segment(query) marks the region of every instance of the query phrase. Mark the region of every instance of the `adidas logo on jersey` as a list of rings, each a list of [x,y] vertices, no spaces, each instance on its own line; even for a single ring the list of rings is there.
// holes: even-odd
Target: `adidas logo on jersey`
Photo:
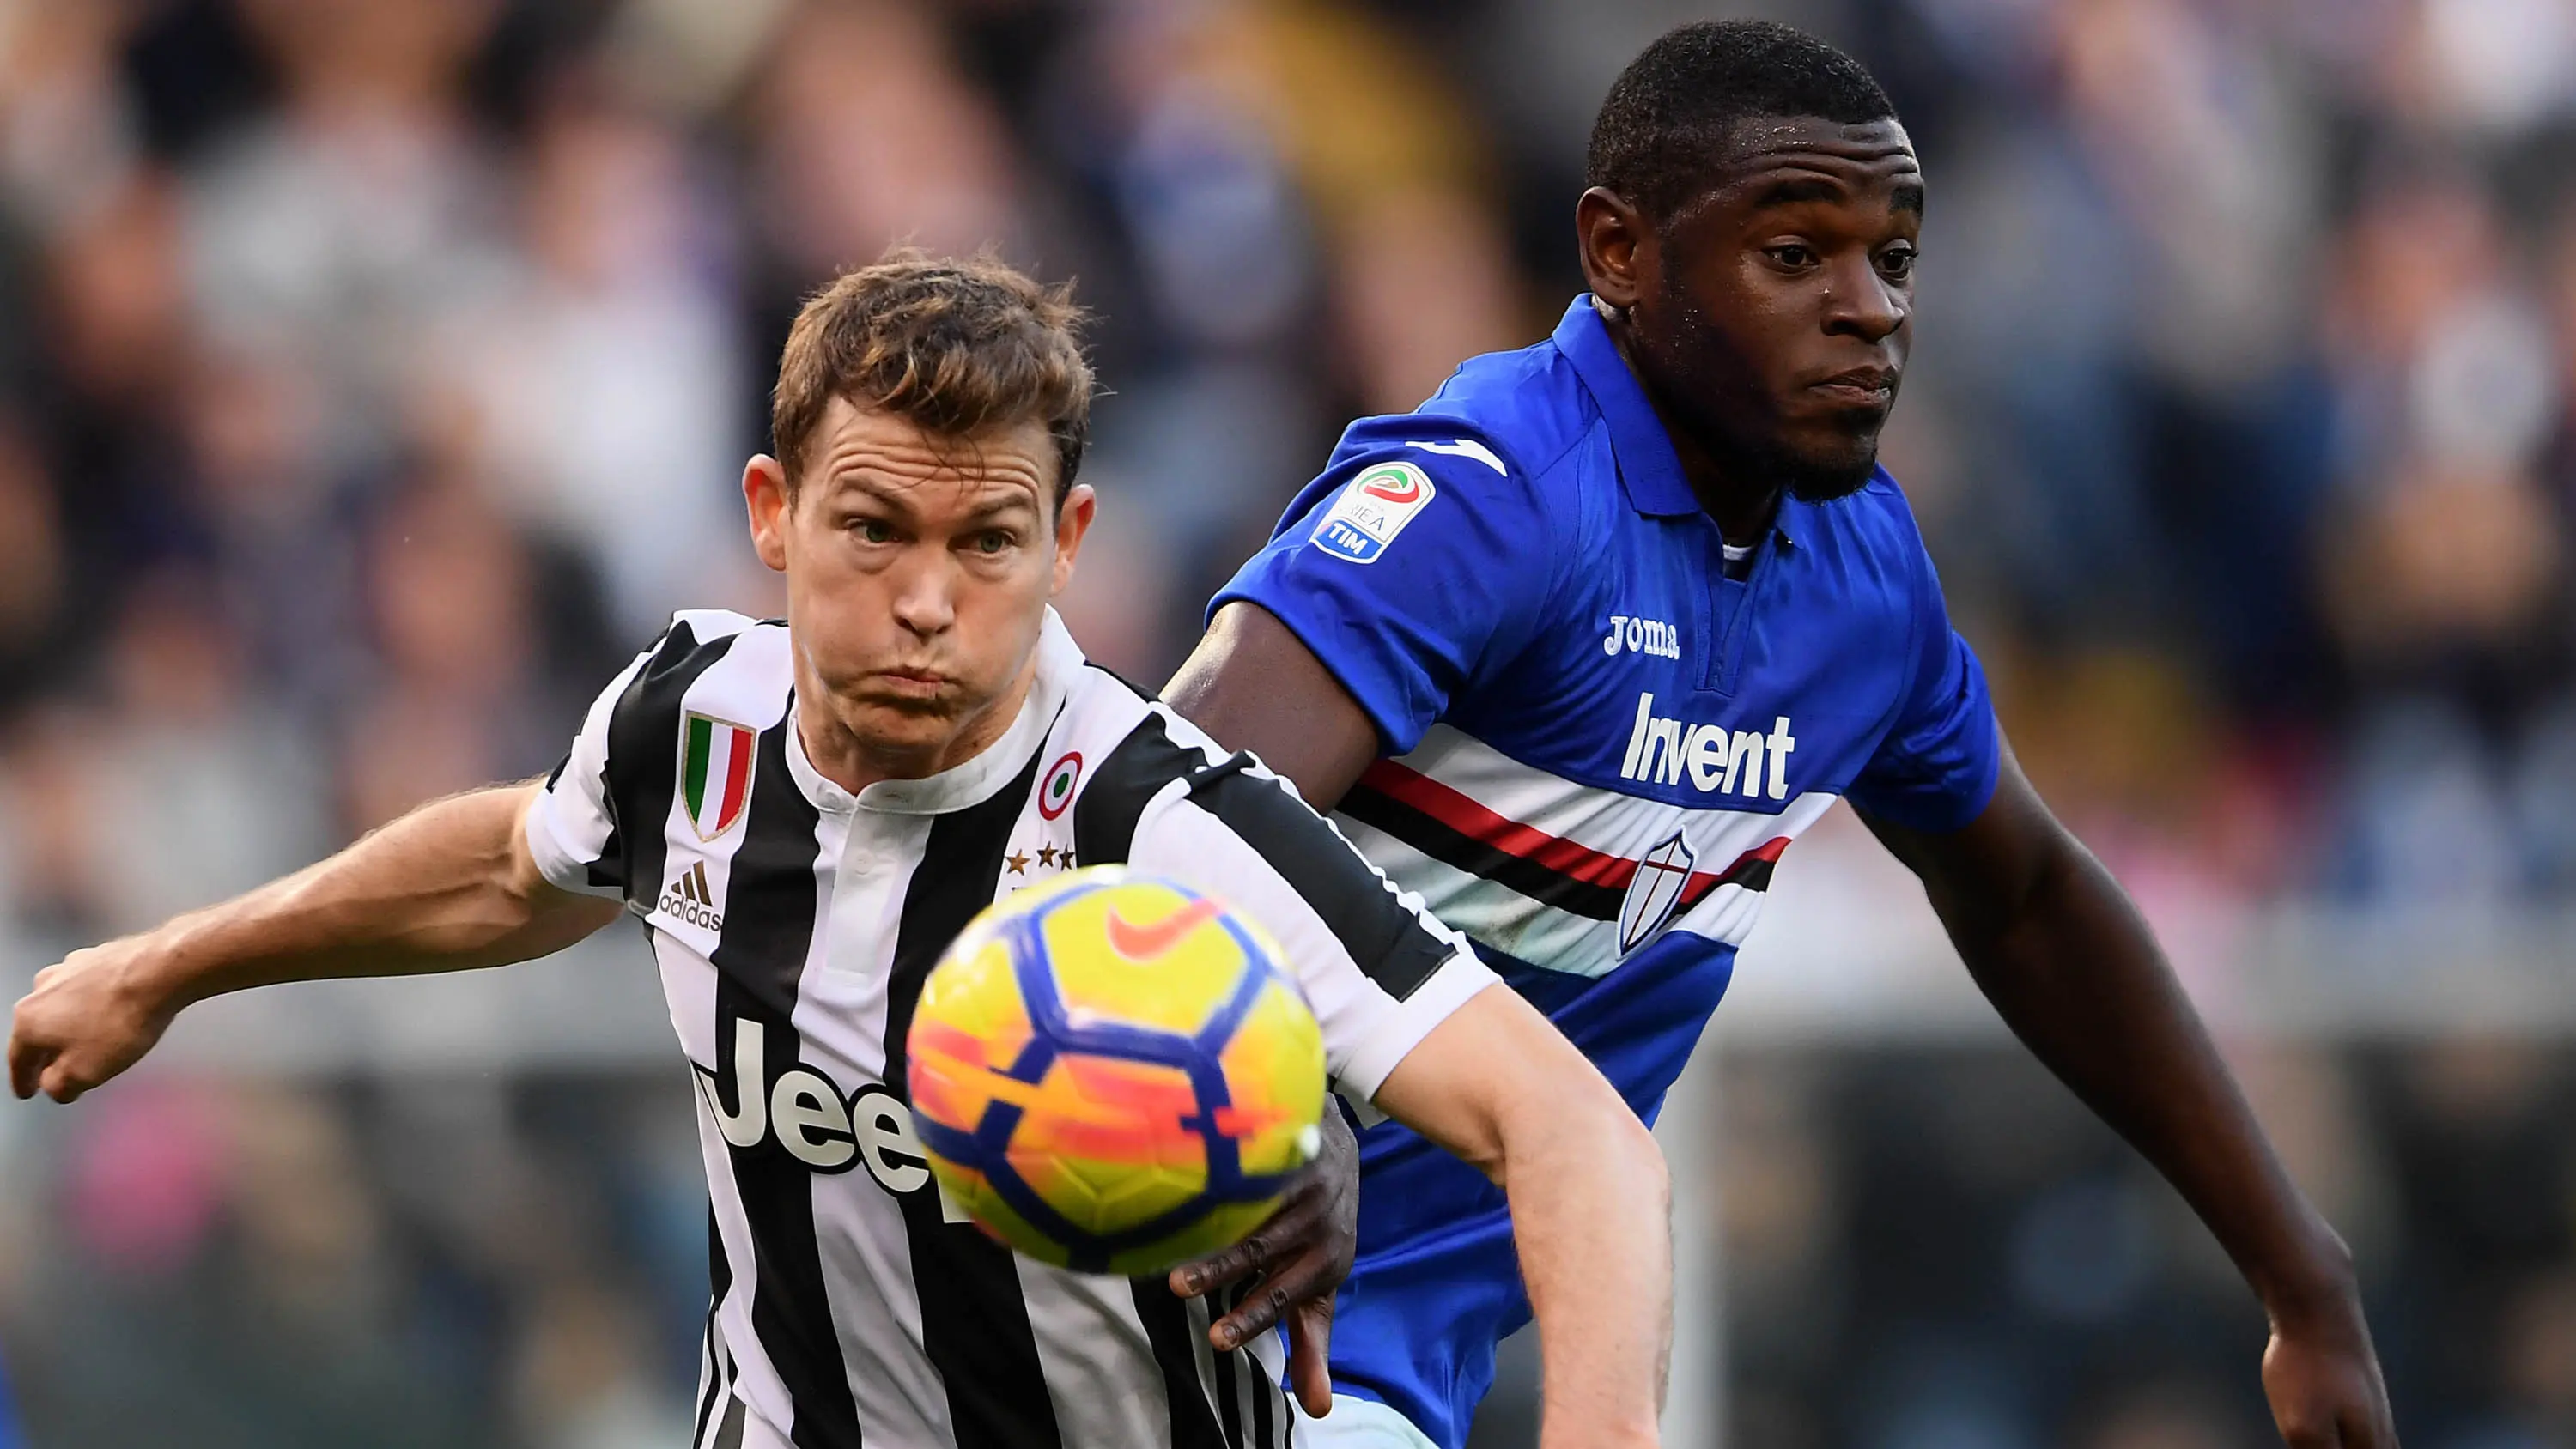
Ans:
[[[724,917],[716,908],[713,895],[707,880],[703,861],[699,861],[673,881],[660,900],[659,909],[665,914],[710,931],[722,931]]]
[[[1629,652],[1677,660],[1682,658],[1678,632],[1670,623],[1645,618],[1613,615],[1603,643],[1605,655],[1616,656],[1624,649]]]
[[[1642,692],[1620,774],[1623,779],[1676,786],[1686,777],[1698,791],[1780,801],[1788,799],[1787,766],[1796,744],[1789,717],[1777,716],[1770,732],[1731,730],[1716,724],[1690,724],[1653,714],[1654,695]]]

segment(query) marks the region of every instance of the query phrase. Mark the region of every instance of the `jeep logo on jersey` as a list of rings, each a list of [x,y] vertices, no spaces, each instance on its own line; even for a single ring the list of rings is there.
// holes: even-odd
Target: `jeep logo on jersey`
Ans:
[[[1436,488],[1425,471],[1410,462],[1392,461],[1372,465],[1354,477],[1318,524],[1310,540],[1319,550],[1358,564],[1372,563],[1436,495]]]
[[[691,711],[684,716],[681,758],[682,796],[690,821],[701,841],[713,841],[740,819],[749,794],[755,730]]]
[[[906,1196],[929,1187],[933,1179],[908,1106],[881,1085],[871,1084],[845,1098],[833,1082],[813,1069],[798,1064],[769,1079],[766,1070],[766,1032],[757,1020],[734,1019],[733,1109],[726,1109],[723,1089],[712,1072],[699,1068],[696,1073],[725,1141],[745,1151],[771,1140],[790,1157],[817,1173],[838,1174],[864,1163],[870,1176],[888,1192]]]
[[[717,910],[702,860],[695,863],[672,882],[659,901],[659,910],[665,914],[709,931],[722,932],[724,916]]]
[[[1620,916],[1620,953],[1630,953],[1659,931],[1673,913],[1682,896],[1697,856],[1678,831],[1642,856],[1622,904]]]
[[[1620,773],[1623,779],[1669,785],[1679,784],[1685,775],[1698,791],[1780,801],[1788,799],[1787,776],[1788,758],[1797,745],[1788,716],[1776,716],[1770,732],[1731,730],[1721,725],[1684,723],[1653,714],[1654,695],[1642,692]]]

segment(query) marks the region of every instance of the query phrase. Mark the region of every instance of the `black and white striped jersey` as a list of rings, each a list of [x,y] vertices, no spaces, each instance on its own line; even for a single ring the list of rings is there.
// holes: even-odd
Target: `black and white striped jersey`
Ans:
[[[1050,613],[1028,702],[996,745],[949,772],[847,792],[817,774],[797,737],[788,628],[723,612],[687,612],[599,697],[569,754],[527,816],[527,839],[545,875],[563,888],[621,898],[646,924],[679,1041],[693,1068],[712,1212],[712,1300],[695,1448],[726,1444],[923,1449],[1271,1449],[1288,1434],[1277,1337],[1229,1355],[1210,1352],[1207,1305],[1174,1298],[1161,1281],[1077,1275],[1012,1255],[945,1204],[922,1157],[905,1100],[905,1040],[923,977],[971,916],[1000,897],[1083,864],[1127,862],[1221,897],[1270,928],[1318,1015],[1337,1089],[1362,1106],[1412,1046],[1492,977],[1460,937],[1391,885],[1281,781],[1086,660]]]

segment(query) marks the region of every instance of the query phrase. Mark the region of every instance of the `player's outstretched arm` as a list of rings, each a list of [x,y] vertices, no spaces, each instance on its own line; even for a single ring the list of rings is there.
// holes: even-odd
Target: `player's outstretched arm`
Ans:
[[[2169,1179],[2216,1235],[2267,1308],[2273,1332],[2262,1375],[2280,1433],[2296,1448],[2395,1449],[2393,1423],[2346,1247],[2291,1182],[2136,909],[2116,881],[2049,812],[2007,750],[1991,803],[1970,825],[1948,834],[1928,834],[1865,816],[1874,832],[1917,873],[1977,984],[2023,1043]]]
[[[1656,1444],[1670,1342],[1672,1274],[1668,1177],[1660,1149],[1639,1119],[1587,1059],[1518,994],[1498,985],[1477,993],[1439,1025],[1394,1068],[1374,1098],[1378,1107],[1488,1173],[1507,1193],[1523,1275],[1542,1337],[1545,1447]]]
[[[33,990],[16,1005],[6,1054],[11,1088],[22,1099],[41,1091],[67,1103],[127,1069],[154,1045],[180,1010],[207,997],[265,984],[332,977],[419,974],[496,965],[546,954],[584,938],[617,915],[617,903],[563,891],[544,880],[529,852],[521,823],[538,787],[520,784],[459,795],[425,805],[314,866],[229,901],[175,918],[152,930],[79,951],[37,974]]]

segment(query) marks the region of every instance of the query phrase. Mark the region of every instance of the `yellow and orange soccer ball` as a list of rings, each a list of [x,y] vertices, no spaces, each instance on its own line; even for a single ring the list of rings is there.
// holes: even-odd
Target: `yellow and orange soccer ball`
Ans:
[[[1086,1272],[1149,1276],[1234,1243],[1269,1216],[1292,1176],[1316,1154],[1327,1076],[1318,1023],[1265,932],[1216,901],[1169,881],[1104,865],[1011,896],[979,915],[927,977],[908,1037],[908,1086],[916,1125],[943,1190],[990,1234],[1038,1260]]]

